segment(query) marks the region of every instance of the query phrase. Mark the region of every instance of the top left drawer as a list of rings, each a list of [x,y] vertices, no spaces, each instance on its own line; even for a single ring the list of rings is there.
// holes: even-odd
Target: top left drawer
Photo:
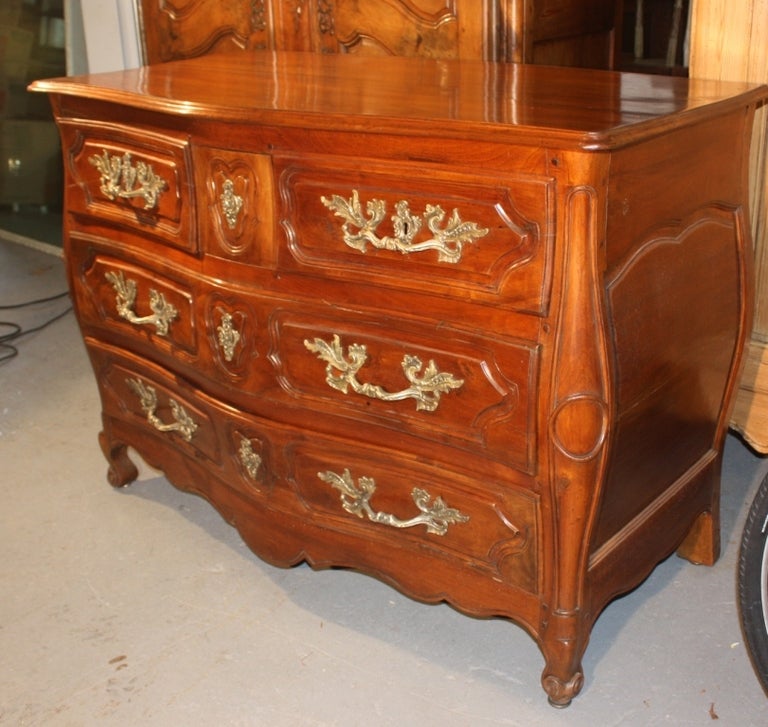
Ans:
[[[199,248],[195,222],[194,196],[190,193],[192,175],[190,145],[187,137],[153,133],[116,124],[93,124],[86,121],[61,120],[60,124],[68,184],[68,209],[70,213],[115,225],[130,227],[187,252],[197,253]]]

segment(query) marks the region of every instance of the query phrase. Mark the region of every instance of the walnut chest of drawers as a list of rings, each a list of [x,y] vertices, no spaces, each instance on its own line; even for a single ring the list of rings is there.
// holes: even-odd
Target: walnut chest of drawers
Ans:
[[[517,65],[264,51],[187,60],[111,74],[37,82],[33,89],[50,93],[60,131],[66,171],[65,255],[77,315],[99,385],[103,409],[102,445],[113,486],[125,485],[137,476],[126,450],[131,447],[178,486],[206,497],[260,556],[277,565],[347,566],[375,575],[419,600],[449,602],[470,615],[509,617],[535,637],[546,659],[541,681],[553,705],[567,705],[583,684],[581,661],[593,623],[608,601],[642,581],[656,564],[675,550],[694,562],[711,563],[717,558],[719,474],[728,410],[750,321],[750,256],[746,214],[746,160],[753,110],[766,97],[763,87]]]

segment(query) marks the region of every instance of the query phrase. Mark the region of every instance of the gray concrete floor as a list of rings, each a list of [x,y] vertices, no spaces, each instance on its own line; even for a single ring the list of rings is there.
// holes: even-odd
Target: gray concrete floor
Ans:
[[[100,410],[95,384],[72,314],[18,343],[18,355],[0,367],[0,725],[261,726],[274,727],[456,725],[574,726],[643,725],[768,725],[768,704],[749,664],[737,618],[734,587],[736,554],[746,507],[768,465],[734,437],[728,438],[723,485],[723,556],[714,568],[696,567],[673,556],[659,566],[641,587],[611,604],[598,620],[584,662],[586,685],[571,707],[560,712],[548,706],[538,681],[544,662],[535,644],[521,629],[501,620],[474,620],[446,607],[417,604],[371,578],[345,571],[278,570],[259,561],[204,500],[177,491],[158,473],[143,466],[139,482],[115,492],[105,481],[106,466],[97,444]],[[17,244],[0,241],[0,305],[32,299],[65,289],[61,258]],[[63,308],[61,303],[0,312],[0,318],[33,326]]]

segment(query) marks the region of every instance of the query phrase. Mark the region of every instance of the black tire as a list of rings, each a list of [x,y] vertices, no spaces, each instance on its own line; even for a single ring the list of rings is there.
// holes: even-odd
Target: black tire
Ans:
[[[742,629],[755,672],[768,696],[768,474],[759,487],[749,511],[742,536],[738,568],[738,597]]]

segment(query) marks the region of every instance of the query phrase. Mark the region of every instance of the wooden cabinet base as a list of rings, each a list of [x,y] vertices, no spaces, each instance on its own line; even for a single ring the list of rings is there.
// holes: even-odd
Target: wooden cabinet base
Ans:
[[[676,551],[693,562],[713,564],[719,551],[719,481],[723,442],[750,321],[751,257],[745,209],[748,150],[754,107],[767,97],[765,88],[533,66],[391,57],[372,63],[359,56],[256,52],[186,60],[112,74],[37,82],[33,89],[50,93],[62,139],[66,176],[65,246],[73,299],[102,400],[101,443],[115,487],[135,479],[129,446],[180,487],[208,499],[259,556],[278,566],[354,567],[426,602],[447,601],[471,616],[503,616],[526,628],[545,654],[542,686],[555,706],[568,705],[584,683],[581,662],[594,621],[610,600],[640,584],[658,562]]]

